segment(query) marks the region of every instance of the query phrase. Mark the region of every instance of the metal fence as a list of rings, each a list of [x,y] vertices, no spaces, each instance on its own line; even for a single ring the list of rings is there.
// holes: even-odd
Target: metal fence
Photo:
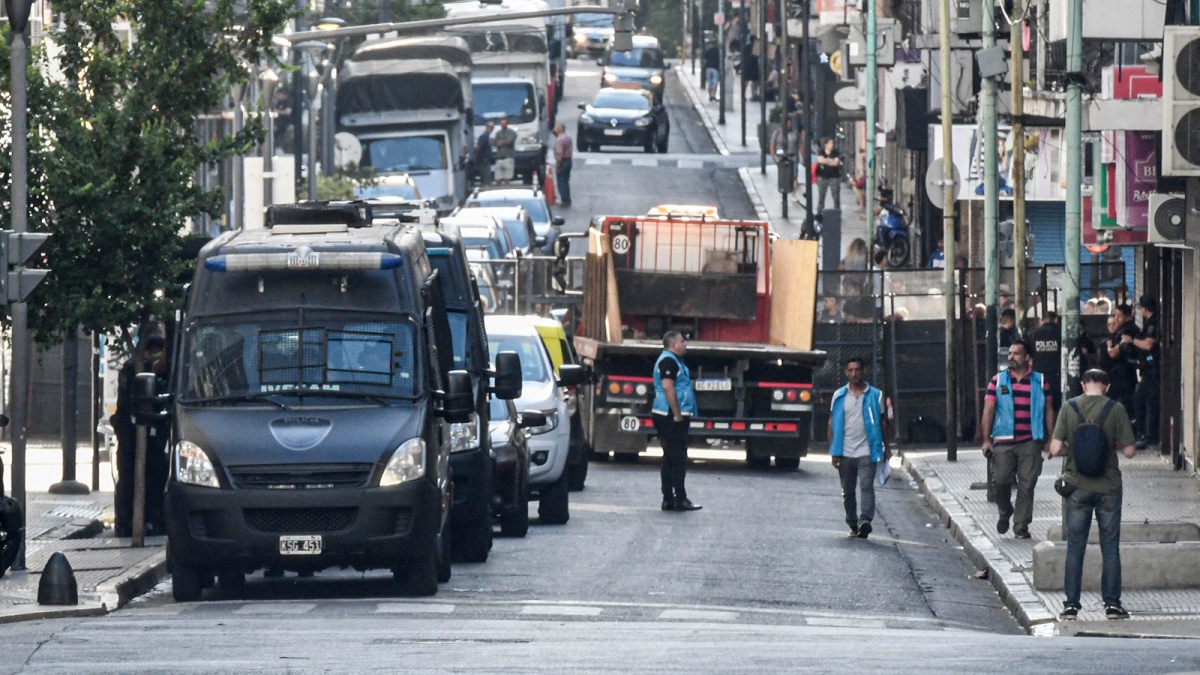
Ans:
[[[562,319],[569,333],[573,333],[581,317],[584,282],[584,257],[560,259],[547,256],[527,256],[518,258],[479,260],[471,263],[487,313],[502,314],[534,314],[544,316],[555,316]]]

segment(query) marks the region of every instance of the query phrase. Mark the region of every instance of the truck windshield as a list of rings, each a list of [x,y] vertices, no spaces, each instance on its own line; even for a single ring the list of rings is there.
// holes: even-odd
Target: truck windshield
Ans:
[[[511,123],[528,123],[537,119],[537,107],[535,91],[531,83],[525,82],[503,82],[495,83],[473,84],[472,91],[474,108],[477,117],[481,117],[485,120],[497,120],[506,115]]]
[[[376,173],[402,172],[443,170],[448,167],[444,136],[438,135],[366,139],[362,140],[363,152],[361,165],[373,167]]]
[[[307,311],[303,312],[278,312],[250,317],[243,315],[198,319],[187,328],[183,350],[185,357],[181,403],[211,403],[246,400],[268,394],[276,398],[297,398],[291,405],[328,405],[331,399],[359,398],[384,400],[414,398],[418,389],[413,326],[409,321],[395,316]]]
[[[620,67],[651,68],[663,68],[663,62],[660,50],[652,47],[636,47],[628,52],[611,51],[609,57],[609,65]]]

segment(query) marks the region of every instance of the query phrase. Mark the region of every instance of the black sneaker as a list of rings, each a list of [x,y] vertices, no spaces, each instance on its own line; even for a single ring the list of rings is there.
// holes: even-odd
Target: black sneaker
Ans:
[[[861,539],[867,539],[872,531],[872,525],[870,521],[863,520],[859,522],[857,530],[857,537]]]
[[[1076,620],[1078,616],[1078,613],[1081,609],[1079,605],[1074,603],[1065,603],[1059,618],[1064,621]]]
[[[1004,534],[1008,532],[1009,528],[1009,516],[1003,516],[998,519],[996,526],[997,532],[1000,534]]]
[[[1014,537],[1017,539],[1030,539],[1031,535],[1029,531],[1024,529],[1020,530],[1014,530]]]
[[[1112,620],[1126,619],[1130,618],[1130,614],[1121,606],[1116,604],[1105,604],[1105,611],[1107,619]]]
[[[664,499],[660,508],[664,511],[672,511],[676,510],[676,506],[674,500],[668,499]]]
[[[685,498],[677,501],[675,505],[675,510],[680,511],[696,511],[702,509],[702,506],[693,504],[689,499]]]
[[[859,530],[857,525],[851,525],[848,536],[852,538],[857,538],[859,534]]]

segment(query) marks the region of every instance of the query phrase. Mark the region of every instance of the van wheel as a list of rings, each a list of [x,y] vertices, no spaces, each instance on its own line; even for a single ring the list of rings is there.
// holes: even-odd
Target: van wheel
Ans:
[[[541,524],[561,525],[569,521],[569,493],[568,476],[565,470],[563,475],[556,481],[541,488],[538,511]]]
[[[525,537],[529,527],[529,491],[527,486],[522,486],[516,503],[504,509],[500,515],[499,521],[501,534],[506,537]]]
[[[452,547],[457,559],[463,562],[481,563],[487,561],[492,544],[493,533],[489,517],[478,523],[463,528],[462,532],[456,538]]]
[[[172,597],[177,602],[195,602],[200,600],[205,580],[209,577],[200,568],[183,562],[178,556],[172,554],[171,548],[168,543],[168,568],[172,577]]]
[[[221,590],[236,595],[241,595],[245,592],[246,577],[244,573],[237,571],[226,571],[218,574],[218,584]]]
[[[394,579],[400,584],[402,594],[411,597],[423,597],[436,595],[441,562],[438,547],[434,547],[419,559],[412,561],[407,561],[403,564],[392,569]]]
[[[568,467],[569,473],[569,487],[571,491],[581,491],[584,489],[586,480],[589,470],[590,456],[592,452],[585,450],[582,454],[580,461],[576,464]]]

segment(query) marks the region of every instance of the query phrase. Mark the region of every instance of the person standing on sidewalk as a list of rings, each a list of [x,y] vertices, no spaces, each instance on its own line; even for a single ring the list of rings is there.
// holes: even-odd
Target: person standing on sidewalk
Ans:
[[[690,372],[682,360],[687,348],[687,341],[679,331],[668,331],[663,338],[664,349],[657,361],[653,372],[655,393],[652,409],[652,418],[663,452],[663,460],[661,472],[661,484],[663,496],[662,511],[694,511],[703,508],[694,504],[687,498],[685,484],[690,418],[697,413],[696,397],[691,383]]]
[[[1143,295],[1139,300],[1138,305],[1142,312],[1143,322],[1140,332],[1132,341],[1138,357],[1138,367],[1140,378],[1134,397],[1134,412],[1141,433],[1136,442],[1137,449],[1142,449],[1159,443],[1160,388],[1157,301],[1153,296]]]
[[[708,96],[710,102],[717,100],[717,91],[719,87],[721,60],[719,46],[714,42],[709,42],[703,52],[702,59],[706,77],[706,85]]]
[[[554,148],[554,154],[556,162],[556,186],[559,198],[559,205],[566,207],[571,207],[570,179],[573,160],[573,139],[566,133],[564,125],[560,123],[555,125],[553,132],[556,137]]]
[[[1130,616],[1121,603],[1121,568],[1119,547],[1122,501],[1122,479],[1116,451],[1131,459],[1135,453],[1133,431],[1125,407],[1106,396],[1109,384],[1108,375],[1101,369],[1090,369],[1082,375],[1083,394],[1066,402],[1055,428],[1049,450],[1050,457],[1064,455],[1062,488],[1067,544],[1064,578],[1065,603],[1060,619],[1075,620],[1081,608],[1080,601],[1083,563],[1094,511],[1097,521],[1102,559],[1101,588],[1107,619],[1124,619]],[[1104,443],[1103,453],[1108,458],[1099,476],[1086,476],[1077,461],[1078,453],[1100,450],[1095,443]],[[1104,439],[1098,438],[1095,428],[1078,431],[1085,423],[1099,426]]]
[[[875,508],[874,482],[878,462],[890,460],[891,452],[887,445],[887,420],[884,414],[884,401],[882,392],[865,382],[866,369],[865,360],[859,357],[852,357],[845,362],[845,374],[848,382],[833,394],[828,432],[832,464],[839,472],[845,516],[852,537],[866,539],[871,532]]]
[[[1132,348],[1123,336],[1129,334],[1132,341],[1134,329],[1124,326],[1120,312],[1114,312],[1108,316],[1107,325],[1109,334],[1101,344],[1099,350],[1099,367],[1108,374],[1110,385],[1108,392],[1109,397],[1121,403],[1129,413],[1133,411],[1133,397],[1137,382],[1136,368],[1128,357],[1128,353]]]
[[[1061,329],[1058,322],[1058,314],[1053,311],[1046,311],[1040,321],[1039,326],[1030,333],[1030,341],[1034,347],[1033,360],[1034,371],[1044,374],[1056,415],[1061,409]]]
[[[492,184],[494,153],[492,142],[492,135],[495,125],[490,119],[485,125],[485,129],[477,139],[475,149],[475,159],[479,177],[479,185],[486,188]]]
[[[834,143],[833,138],[824,138],[821,142],[821,151],[817,158],[816,178],[819,194],[817,208],[817,212],[824,210],[827,192],[832,191],[834,209],[840,210],[840,189],[842,178],[841,156]]]
[[[1025,339],[1017,339],[1008,348],[1008,369],[995,375],[989,383],[982,418],[983,454],[993,459],[993,477],[999,517],[996,531],[1001,534],[1007,533],[1012,518],[1014,535],[1018,539],[1030,539],[1029,527],[1032,521],[1034,490],[1041,471],[1045,444],[1054,427],[1054,410],[1048,399],[1049,391],[1042,374],[1032,370],[1032,349]],[[1017,489],[1015,509],[1010,495],[1015,481]]]

